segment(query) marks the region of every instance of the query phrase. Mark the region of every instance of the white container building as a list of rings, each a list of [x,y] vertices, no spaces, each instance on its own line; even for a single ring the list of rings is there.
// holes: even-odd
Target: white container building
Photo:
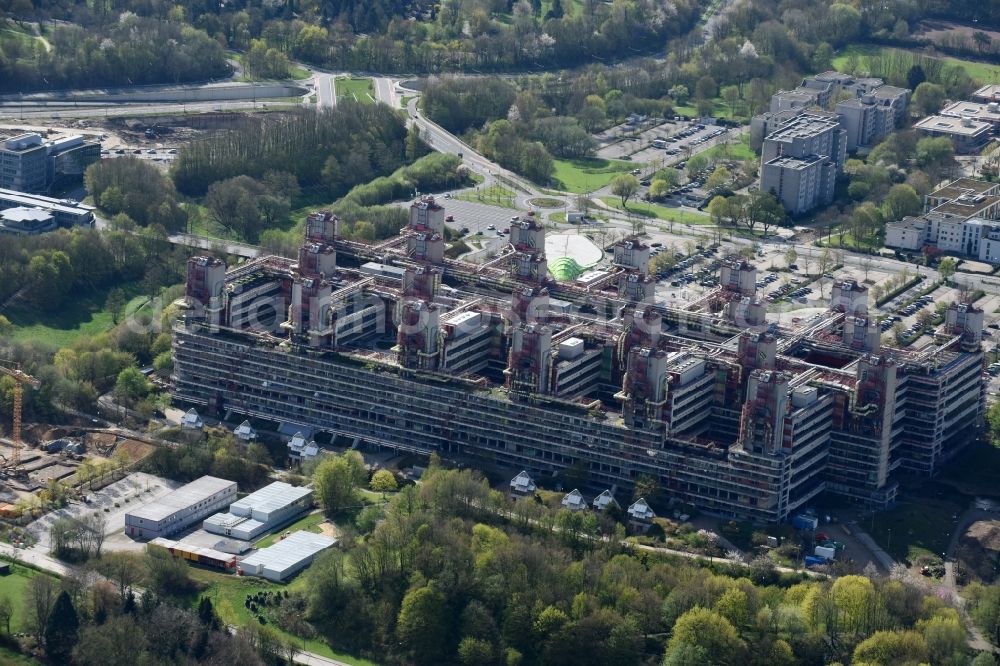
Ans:
[[[336,545],[336,539],[305,531],[297,531],[272,546],[259,550],[240,561],[240,567],[244,573],[261,577],[276,582],[283,582],[309,565],[319,553]]]
[[[137,538],[150,539],[167,536],[186,529],[232,503],[237,494],[237,486],[235,482],[210,476],[204,476],[150,503],[141,506],[125,515],[125,531],[128,536]]]
[[[231,504],[228,513],[221,513],[208,517],[203,524],[203,529],[211,533],[248,541],[285,524],[310,508],[313,502],[313,491],[309,488],[293,486],[283,482],[275,482]]]

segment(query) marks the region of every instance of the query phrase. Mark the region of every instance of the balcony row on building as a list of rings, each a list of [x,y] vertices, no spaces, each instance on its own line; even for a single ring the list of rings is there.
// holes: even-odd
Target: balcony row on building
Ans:
[[[719,287],[683,311],[656,302],[648,283],[648,248],[636,237],[618,242],[599,283],[559,283],[526,267],[544,263],[544,228],[529,216],[512,224],[509,245],[492,263],[476,265],[414,254],[412,236],[442,227],[443,210],[427,198],[411,206],[411,221],[398,238],[372,246],[340,239],[337,219],[326,212],[309,215],[306,240],[297,262],[269,256],[229,269],[220,260],[200,256],[189,261],[184,313],[174,332],[173,397],[218,416],[267,419],[286,432],[324,432],[350,441],[419,454],[434,453],[480,466],[522,469],[539,479],[573,466],[586,470],[589,490],[630,489],[641,475],[651,475],[671,497],[719,514],[775,521],[799,510],[827,491],[875,506],[891,504],[900,472],[930,474],[973,439],[983,415],[982,311],[954,303],[931,346],[919,351],[883,347],[877,320],[867,309],[867,288],[850,280],[834,284],[831,310],[793,327],[769,323],[756,289],[756,267],[733,257],[722,262]],[[361,268],[375,258],[397,271],[365,272]]]

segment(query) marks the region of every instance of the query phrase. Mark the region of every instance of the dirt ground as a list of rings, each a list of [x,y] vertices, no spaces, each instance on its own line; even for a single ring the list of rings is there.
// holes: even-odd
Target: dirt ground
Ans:
[[[325,521],[319,524],[320,532],[325,536],[333,538],[339,538],[340,534],[338,529],[335,524],[329,521]]]
[[[125,440],[117,444],[116,451],[123,451],[133,463],[143,459],[152,454],[155,449],[153,445],[143,442],[135,440]]]
[[[970,579],[992,582],[997,575],[998,557],[1000,553],[1000,520],[981,520],[971,524],[959,543],[956,554],[956,558],[960,564],[961,569],[967,573]]]
[[[1000,42],[1000,31],[977,27],[973,27],[942,20],[927,20],[920,22],[915,36],[924,37],[943,45],[949,45],[957,40],[965,39],[972,45],[972,33],[977,32],[983,32],[990,36],[992,41],[992,51],[996,51]]]

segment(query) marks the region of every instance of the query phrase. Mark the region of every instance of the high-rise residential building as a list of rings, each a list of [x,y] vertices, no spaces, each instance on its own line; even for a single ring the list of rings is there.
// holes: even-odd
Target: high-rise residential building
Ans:
[[[717,514],[769,521],[784,520],[828,491],[875,508],[894,501],[899,470],[930,475],[975,438],[983,416],[982,311],[955,303],[930,344],[918,350],[883,347],[875,321],[868,315],[866,287],[847,280],[834,284],[831,309],[800,324],[770,324],[756,291],[756,267],[737,258],[722,262],[720,286],[685,310],[657,303],[647,285],[649,248],[633,238],[618,243],[601,282],[556,282],[545,274],[520,269],[544,261],[544,228],[529,221],[519,225],[510,245],[488,265],[413,257],[409,237],[435,224],[419,220],[398,237],[372,246],[339,238],[336,218],[317,212],[307,242],[332,247],[337,258],[318,273],[318,264],[266,256],[227,270],[219,260],[202,258],[190,261],[184,310],[174,330],[173,399],[210,415],[271,420],[278,431],[324,433],[343,441],[420,454],[436,453],[475,466],[519,471],[544,480],[570,467],[587,472],[583,489],[631,488],[640,477],[652,476],[667,495]],[[393,270],[367,271],[361,268],[376,259]]]
[[[846,160],[846,133],[836,119],[824,114],[803,113],[788,121],[766,137],[763,141],[761,159],[761,191],[773,194],[791,215],[801,214],[817,206],[832,203],[836,180]]]

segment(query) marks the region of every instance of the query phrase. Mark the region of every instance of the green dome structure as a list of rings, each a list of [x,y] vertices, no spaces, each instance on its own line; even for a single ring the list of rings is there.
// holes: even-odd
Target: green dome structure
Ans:
[[[558,281],[570,281],[575,279],[585,270],[573,258],[564,256],[552,260],[548,265],[548,269],[551,275]]]

